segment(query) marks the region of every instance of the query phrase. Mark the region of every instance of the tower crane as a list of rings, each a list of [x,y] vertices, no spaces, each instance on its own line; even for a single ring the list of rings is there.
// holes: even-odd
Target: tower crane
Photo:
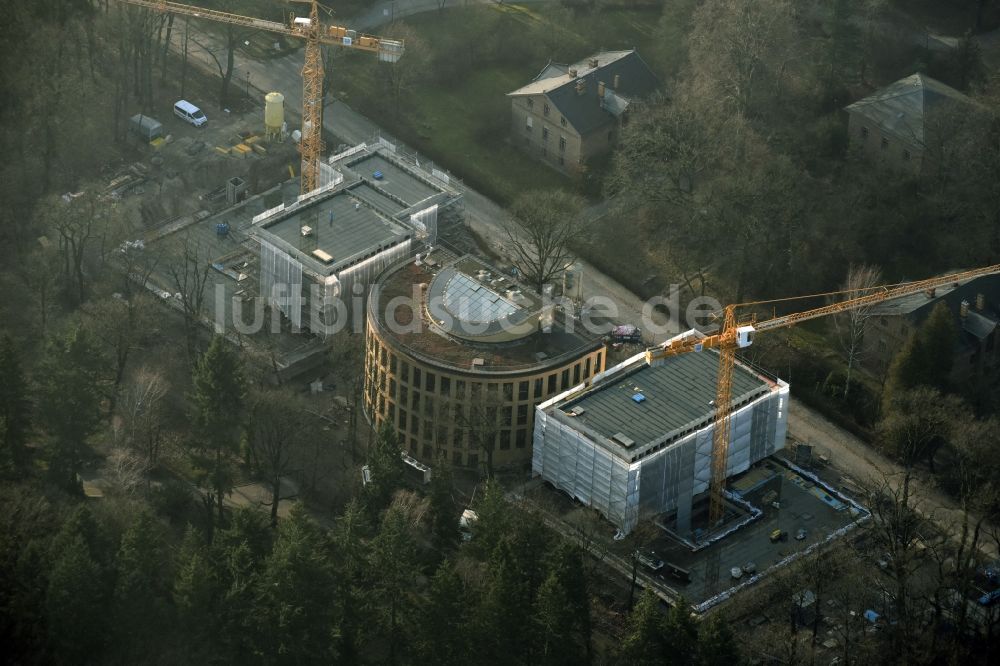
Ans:
[[[305,40],[305,49],[303,70],[302,133],[299,144],[301,159],[300,191],[304,194],[318,188],[322,143],[322,94],[324,74],[321,45],[335,45],[374,53],[380,61],[394,63],[403,55],[404,45],[402,41],[361,34],[345,27],[320,23],[318,0],[288,0],[295,3],[309,5],[309,15],[305,17],[292,17],[288,24],[162,0],[117,0],[122,3],[158,11],[204,19],[266,31]]]
[[[870,288],[866,294],[817,308],[758,321],[754,313],[749,313],[741,320],[737,316],[737,309],[774,302],[762,301],[724,306],[722,314],[722,326],[718,333],[699,338],[693,337],[680,338],[646,350],[645,354],[648,365],[657,365],[676,355],[716,348],[720,354],[715,404],[716,408],[712,440],[709,522],[715,526],[724,516],[724,496],[730,439],[731,391],[736,351],[751,345],[757,333],[791,326],[800,322],[875,304],[925,291],[929,293],[935,288],[959,283],[972,278],[1000,273],[1000,264],[913,282]]]

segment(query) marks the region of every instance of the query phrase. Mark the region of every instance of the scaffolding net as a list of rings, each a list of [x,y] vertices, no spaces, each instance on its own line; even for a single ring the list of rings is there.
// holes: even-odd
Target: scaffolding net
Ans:
[[[295,328],[301,328],[302,302],[302,265],[281,249],[267,241],[261,240],[260,267],[260,282],[261,296],[265,303],[277,308],[289,319]]]

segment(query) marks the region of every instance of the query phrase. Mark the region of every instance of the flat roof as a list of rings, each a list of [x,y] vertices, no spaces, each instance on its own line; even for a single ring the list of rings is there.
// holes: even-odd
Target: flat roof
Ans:
[[[710,422],[714,417],[719,355],[713,351],[686,353],[665,359],[662,364],[650,366],[644,360],[637,362],[635,368],[596,384],[581,396],[571,397],[549,409],[571,425],[581,426],[619,444],[622,452],[633,453],[646,445],[662,439],[668,434]],[[732,379],[732,404],[736,406],[770,392],[773,383],[737,362]],[[621,434],[635,443],[630,445],[620,444]],[[569,416],[571,411],[578,415]]]
[[[317,196],[315,201],[307,203],[290,214],[284,215],[271,222],[264,222],[260,230],[262,236],[266,241],[268,235],[278,238],[299,251],[298,260],[303,259],[321,273],[327,273],[351,258],[391,244],[410,235],[404,227],[380,215],[368,205],[351,195],[352,190],[340,190],[329,196]],[[330,262],[319,260],[313,253],[316,249],[332,257]],[[311,228],[311,236],[302,236],[302,229],[305,225]]]
[[[410,354],[429,363],[445,367],[453,371],[484,375],[503,373],[508,374],[523,374],[565,364],[571,358],[602,347],[600,336],[588,332],[579,324],[570,330],[557,315],[550,332],[536,331],[512,341],[502,342],[471,342],[448,334],[429,322],[425,314],[428,289],[422,289],[419,285],[429,285],[440,273],[461,258],[438,246],[431,254],[432,265],[410,261],[383,274],[373,290],[368,305],[370,315],[384,336],[394,340]],[[473,369],[472,361],[480,358],[484,362]],[[396,325],[388,327],[387,319],[390,315]],[[501,271],[492,268],[494,275],[500,275]],[[386,312],[391,302],[394,308],[391,312]]]
[[[369,155],[349,164],[349,168],[376,188],[383,190],[405,202],[406,207],[413,206],[426,199],[442,191],[427,184],[414,175],[399,167],[377,153]],[[377,171],[381,173],[381,179],[376,179],[374,175]]]

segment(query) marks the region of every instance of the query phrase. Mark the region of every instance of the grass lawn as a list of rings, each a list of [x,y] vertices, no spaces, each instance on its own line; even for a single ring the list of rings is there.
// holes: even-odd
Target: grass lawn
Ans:
[[[504,95],[530,81],[550,58],[556,62],[574,62],[597,50],[637,48],[646,61],[663,79],[672,74],[686,51],[682,37],[693,0],[683,0],[672,4],[677,19],[662,22],[665,28],[657,33],[661,8],[619,9],[574,12],[558,5],[536,6],[500,5],[485,7],[457,7],[408,18],[405,22],[420,38],[425,71],[417,73],[421,80],[404,93],[399,112],[394,114],[374,66],[359,57],[344,70],[359,73],[336,83],[348,102],[395,136],[443,166],[470,185],[502,204],[508,204],[521,192],[532,189],[563,188],[578,191],[594,200],[601,195],[595,180],[570,179],[536,161],[509,144],[510,100]],[[469,41],[497,40],[496,45],[483,47],[475,64],[461,68],[459,76],[438,77],[430,68],[451,58],[468,58]]]

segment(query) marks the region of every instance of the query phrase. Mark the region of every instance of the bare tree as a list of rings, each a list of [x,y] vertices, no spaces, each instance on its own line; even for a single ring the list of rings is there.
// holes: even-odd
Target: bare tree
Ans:
[[[278,511],[281,498],[281,479],[290,472],[295,458],[307,439],[307,422],[303,417],[303,406],[297,396],[287,389],[282,388],[275,390],[259,390],[249,398],[247,433],[252,463],[267,484],[271,492],[270,513],[272,528],[278,525]]]
[[[167,266],[167,272],[176,290],[182,311],[184,324],[187,351],[189,362],[193,364],[196,352],[198,332],[204,305],[206,287],[212,266],[207,257],[202,257],[198,248],[188,236],[184,236],[177,254]]]
[[[122,420],[122,426],[125,443],[142,455],[150,467],[157,465],[162,445],[165,414],[164,409],[164,399],[170,388],[169,384],[160,372],[147,366],[142,366],[127,385],[119,405],[119,414]]]
[[[514,262],[518,269],[540,294],[545,285],[561,273],[571,256],[569,249],[570,240],[581,235],[580,216],[583,209],[583,200],[577,196],[560,190],[527,192],[518,197],[511,208],[511,212],[520,224],[509,221],[505,228],[508,245],[507,249],[513,253]]]
[[[840,315],[832,318],[833,325],[843,351],[847,365],[843,398],[848,398],[853,367],[862,360],[865,351],[863,343],[872,314],[873,305],[851,309]],[[847,300],[870,294],[882,281],[881,271],[878,267],[861,264],[856,266],[852,264],[849,268],[846,281],[843,287],[843,298]]]
[[[150,467],[147,459],[134,451],[121,447],[114,447],[106,458],[102,477],[109,486],[109,490],[115,494],[127,497],[135,496],[143,484]]]

